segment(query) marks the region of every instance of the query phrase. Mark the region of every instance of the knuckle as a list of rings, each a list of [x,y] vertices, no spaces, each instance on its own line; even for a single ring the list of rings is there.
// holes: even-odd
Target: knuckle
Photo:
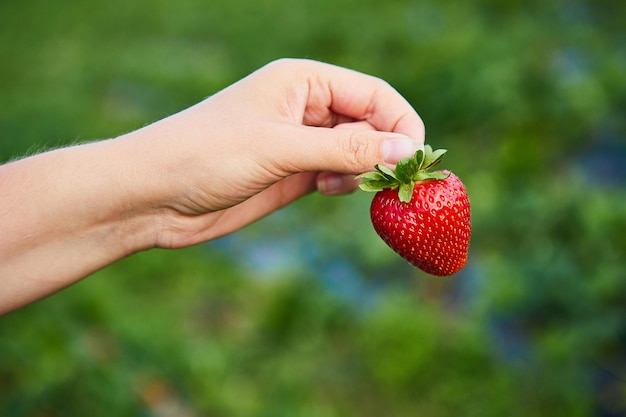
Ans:
[[[266,65],[269,68],[275,69],[279,71],[294,71],[297,66],[302,65],[303,60],[299,59],[291,58],[279,58],[272,61]]]
[[[368,166],[367,161],[370,159],[369,156],[372,150],[373,143],[369,140],[360,132],[351,132],[344,144],[343,154],[344,154],[346,164],[348,169],[353,172],[358,172]]]

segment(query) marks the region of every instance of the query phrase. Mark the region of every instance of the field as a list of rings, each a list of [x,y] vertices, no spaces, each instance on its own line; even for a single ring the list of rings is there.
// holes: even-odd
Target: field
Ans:
[[[454,171],[466,184],[472,205],[473,230],[468,267],[452,277],[441,279],[424,275],[394,254],[375,234],[368,219],[371,195],[360,192],[335,198],[312,195],[230,236],[180,251],[153,250],[124,259],[56,295],[0,318],[0,415],[9,417],[52,416],[284,416],[573,417],[626,415],[626,37],[624,27],[626,3],[616,0],[537,1],[333,0],[290,2],[283,0],[180,0],[84,2],[32,0],[0,3],[0,163],[54,147],[118,136],[188,107],[279,57],[309,58],[334,63],[384,78],[407,98],[425,120],[428,144],[450,150],[442,165]]]

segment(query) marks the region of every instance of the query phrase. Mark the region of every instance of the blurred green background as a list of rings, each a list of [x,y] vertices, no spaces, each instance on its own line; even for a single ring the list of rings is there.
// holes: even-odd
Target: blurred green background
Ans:
[[[301,2],[278,0],[89,1],[0,1],[0,161],[70,143],[117,136],[190,106],[277,57],[305,57],[334,63],[385,78],[412,103],[427,124],[427,142],[450,150],[443,164],[464,179],[472,204],[473,232],[468,266],[452,278],[434,279],[409,266],[384,245],[369,225],[369,195],[361,192],[336,198],[312,195],[231,236],[186,250],[146,252],[121,261],[57,295],[0,318],[0,416],[431,416],[626,416],[626,6],[625,1],[544,0],[478,0],[471,2],[424,0],[328,0]]]

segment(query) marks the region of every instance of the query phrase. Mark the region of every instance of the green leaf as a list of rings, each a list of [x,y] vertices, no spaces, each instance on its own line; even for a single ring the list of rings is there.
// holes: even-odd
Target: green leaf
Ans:
[[[364,191],[371,192],[376,192],[381,191],[385,189],[394,189],[398,188],[400,184],[397,182],[390,182],[386,180],[380,181],[370,181],[364,182],[359,185],[359,188]]]
[[[427,152],[424,162],[422,166],[422,170],[426,170],[431,169],[435,166],[440,162],[447,151],[446,149],[439,149],[428,153]]]
[[[359,187],[361,190],[368,192],[376,192],[381,191],[386,188],[386,183],[384,184],[373,181],[369,182],[365,182],[360,184]]]
[[[439,180],[443,180],[448,178],[450,176],[450,172],[438,171],[433,172],[429,173],[429,179]]]
[[[397,179],[402,183],[408,183],[412,181],[415,175],[418,171],[417,161],[413,158],[404,158],[397,163],[395,171]]]
[[[421,172],[416,175],[416,181],[435,180],[442,180],[447,178],[451,175],[449,172],[439,171],[436,171],[432,172]]]
[[[386,177],[391,180],[397,180],[396,173],[395,175],[394,171],[384,166],[380,165],[375,165],[375,168],[382,174]]]
[[[421,150],[417,150],[414,156],[418,169],[418,170],[422,168],[421,167],[424,161],[425,153],[424,151],[420,149]]]
[[[375,171],[371,171],[373,172],[369,172],[363,173],[355,177],[355,179],[361,179],[365,181],[363,182],[370,181],[378,181],[383,180],[386,178],[382,173]]]
[[[407,203],[411,201],[413,190],[415,184],[412,180],[408,183],[404,183],[400,185],[398,192],[398,196],[401,202]]]

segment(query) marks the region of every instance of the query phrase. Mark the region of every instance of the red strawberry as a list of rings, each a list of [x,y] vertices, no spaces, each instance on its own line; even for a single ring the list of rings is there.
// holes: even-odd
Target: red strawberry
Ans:
[[[418,150],[414,157],[401,160],[394,171],[378,164],[375,171],[358,176],[364,180],[360,189],[377,192],[371,204],[370,210],[373,227],[380,237],[398,254],[415,266],[432,275],[443,276],[454,274],[464,267],[467,257],[471,229],[470,218],[470,204],[465,187],[458,177],[448,170],[427,172],[440,162],[446,150],[433,150],[427,144],[424,151]]]

